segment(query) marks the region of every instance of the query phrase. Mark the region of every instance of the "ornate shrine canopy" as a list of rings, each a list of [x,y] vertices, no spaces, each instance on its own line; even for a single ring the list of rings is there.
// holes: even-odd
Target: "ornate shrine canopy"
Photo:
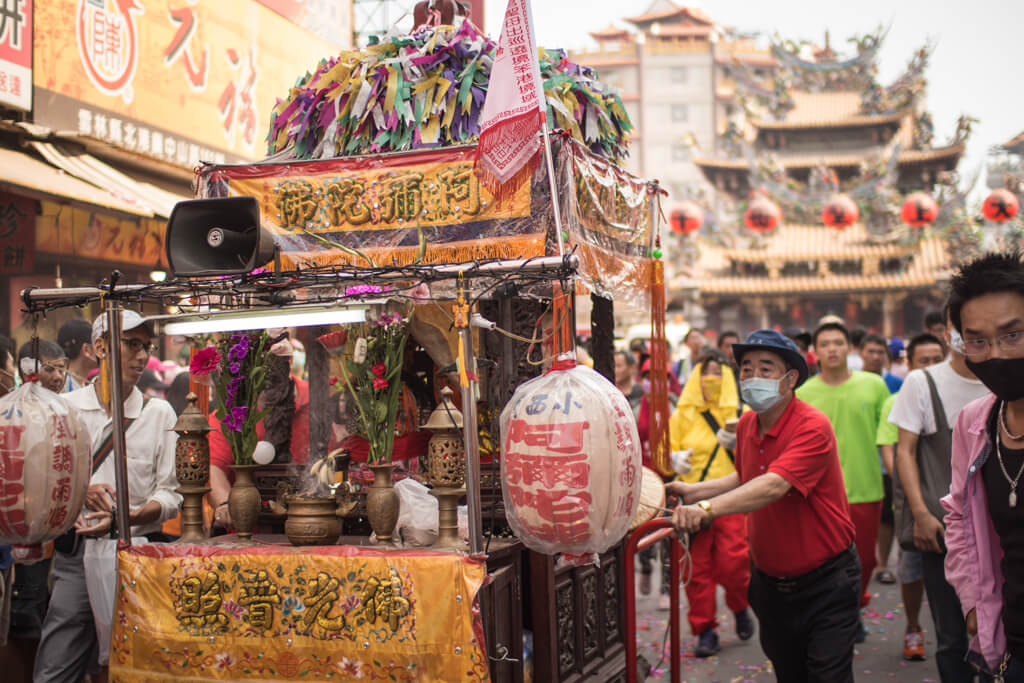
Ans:
[[[422,264],[461,263],[492,259],[515,260],[558,255],[551,191],[545,164],[538,165],[531,182],[520,187],[513,196],[500,205],[473,173],[474,145],[426,151],[308,161],[268,162],[245,165],[206,165],[199,169],[198,184],[200,197],[254,196],[260,204],[262,224],[281,244],[282,263],[287,269],[329,266],[404,266],[418,262],[422,246]],[[573,249],[580,259],[580,278],[591,291],[645,309],[649,308],[655,230],[651,226],[660,193],[657,186],[633,177],[616,165],[593,154],[565,133],[553,140],[556,182],[568,252]]]

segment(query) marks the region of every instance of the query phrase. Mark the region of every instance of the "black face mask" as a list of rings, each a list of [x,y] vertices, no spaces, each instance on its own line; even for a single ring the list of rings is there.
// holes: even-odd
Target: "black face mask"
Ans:
[[[1004,402],[1012,402],[1024,397],[1024,358],[995,358],[981,362],[974,362],[967,358],[966,365],[991,392]]]

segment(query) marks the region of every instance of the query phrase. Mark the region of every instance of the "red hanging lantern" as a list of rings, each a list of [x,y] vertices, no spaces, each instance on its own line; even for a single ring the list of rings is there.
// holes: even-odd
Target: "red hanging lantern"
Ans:
[[[701,228],[704,222],[704,210],[694,202],[688,200],[681,203],[679,207],[671,213],[670,220],[672,231],[678,234],[685,235],[695,232]]]
[[[1017,214],[1019,210],[1019,203],[1015,195],[1005,188],[998,188],[993,191],[984,201],[982,208],[982,213],[987,220],[1000,223],[1008,221],[1014,218]]]
[[[90,439],[76,411],[55,394],[33,382],[29,382],[0,399],[0,543],[30,545],[49,541],[59,536],[73,525],[84,503],[90,475]]]
[[[938,207],[935,201],[928,194],[921,192],[915,192],[907,197],[901,209],[901,218],[910,227],[919,228],[934,223],[938,213]]]
[[[634,416],[622,392],[604,377],[585,366],[576,366],[573,361],[558,361],[550,372],[520,385],[501,413],[501,481],[508,522],[514,533],[529,549],[546,554],[563,553],[563,560],[577,564],[586,563],[619,541],[627,532],[639,505],[641,477],[641,448]]]
[[[846,195],[840,194],[831,198],[825,205],[822,212],[822,220],[825,225],[839,229],[844,229],[855,223],[859,218],[859,209],[856,203]]]
[[[751,230],[762,233],[767,233],[775,229],[781,221],[781,212],[777,205],[765,196],[756,196],[749,204],[744,216],[745,225]]]

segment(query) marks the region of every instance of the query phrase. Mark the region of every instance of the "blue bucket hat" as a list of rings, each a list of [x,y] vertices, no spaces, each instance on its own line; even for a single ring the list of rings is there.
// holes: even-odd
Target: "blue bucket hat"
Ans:
[[[809,375],[809,370],[806,362],[793,341],[779,332],[769,329],[762,329],[750,333],[744,343],[733,343],[732,348],[737,364],[741,364],[743,355],[751,351],[770,351],[782,357],[787,364],[798,371],[798,379],[796,387],[801,386],[807,379]]]

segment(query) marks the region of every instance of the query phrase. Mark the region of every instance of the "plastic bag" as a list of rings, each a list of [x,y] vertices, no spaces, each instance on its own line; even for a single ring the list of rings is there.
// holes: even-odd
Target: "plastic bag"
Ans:
[[[72,527],[83,506],[90,476],[91,456],[90,438],[76,411],[57,394],[30,381],[0,399],[0,542],[27,545],[51,541]]]
[[[110,644],[117,580],[117,540],[106,538],[86,538],[83,554],[83,563],[88,596],[94,619],[98,644],[99,666],[106,666],[109,660]],[[133,543],[147,543],[146,537],[133,537]]]
[[[501,474],[503,495],[510,527],[529,549],[546,554],[563,553],[563,562],[574,564],[597,562],[596,554],[606,550],[624,537],[636,512],[640,496],[641,446],[633,413],[623,393],[600,374],[571,360],[559,360],[549,372],[520,386],[501,413]]]
[[[394,484],[400,503],[400,510],[396,527],[396,531],[405,546],[422,547],[432,546],[437,541],[439,522],[438,500],[430,494],[426,486],[411,478],[406,478]]]

